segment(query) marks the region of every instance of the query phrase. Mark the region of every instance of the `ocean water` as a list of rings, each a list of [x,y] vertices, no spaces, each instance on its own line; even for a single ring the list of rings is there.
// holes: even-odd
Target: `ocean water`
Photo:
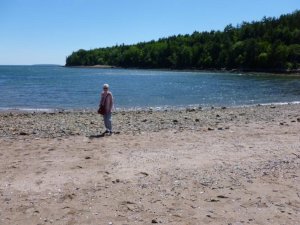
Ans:
[[[64,109],[68,110],[87,109],[96,109],[99,103],[99,96],[103,83],[108,83],[115,98],[115,108],[120,109],[131,109],[153,107],[161,108],[172,107],[189,107],[232,106],[277,103],[300,102],[300,76],[290,76],[264,75],[200,72],[185,72],[127,69],[104,69],[70,68],[58,66],[0,66],[0,110],[18,109],[23,110],[43,110]]]

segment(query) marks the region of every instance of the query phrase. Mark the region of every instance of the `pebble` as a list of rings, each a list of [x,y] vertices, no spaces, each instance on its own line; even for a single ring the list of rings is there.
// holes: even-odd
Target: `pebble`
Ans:
[[[195,112],[197,110],[193,108],[189,109],[190,108],[186,109],[186,112]]]

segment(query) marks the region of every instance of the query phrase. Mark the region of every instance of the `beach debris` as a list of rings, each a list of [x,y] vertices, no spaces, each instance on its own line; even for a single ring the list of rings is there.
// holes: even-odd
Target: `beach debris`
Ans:
[[[148,176],[149,176],[149,174],[145,172],[141,172],[139,173],[145,176],[145,177]]]
[[[91,159],[91,157],[90,156],[86,156],[85,159]]]
[[[120,179],[117,179],[111,182],[113,183],[116,184],[114,183],[119,183],[120,181]]]
[[[174,123],[178,123],[178,120],[174,119],[173,122]]]
[[[76,195],[73,193],[71,194],[64,194],[59,197],[57,201],[60,203],[62,203],[67,200],[68,201],[73,200]]]
[[[122,205],[131,204],[136,204],[134,202],[128,201],[124,201],[120,204]]]
[[[222,195],[218,195],[217,198],[224,198],[222,199],[227,198],[229,197]]]
[[[7,197],[3,200],[6,202],[12,201],[11,200],[11,198]]]
[[[18,134],[21,135],[25,136],[26,135],[30,135],[26,132],[22,131]]]
[[[187,107],[186,112],[195,112],[197,110],[193,108],[188,108]]]
[[[125,207],[125,209],[133,212],[139,212],[143,210],[142,206],[138,206],[136,203],[129,201],[125,201],[121,202],[121,205]]]
[[[157,219],[152,219],[151,223],[155,224],[158,223]]]
[[[208,131],[213,131],[214,129],[210,127],[208,127]]]
[[[207,199],[204,201],[211,202],[219,202],[219,200],[217,199]]]
[[[295,153],[291,153],[294,155],[298,158],[300,158],[300,155]]]
[[[196,122],[200,122],[200,120],[196,118],[195,121]]]

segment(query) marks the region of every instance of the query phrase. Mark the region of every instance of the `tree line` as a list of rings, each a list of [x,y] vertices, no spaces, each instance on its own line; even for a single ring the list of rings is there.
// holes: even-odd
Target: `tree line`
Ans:
[[[261,21],[248,22],[244,22],[236,26],[231,25],[227,25],[223,31],[195,32],[191,34],[181,35],[176,35],[160,39],[156,41],[144,42],[132,45],[127,45],[123,44],[110,47],[87,50],[81,49],[73,53],[66,58],[66,66],[80,66],[109,65],[126,68],[147,68],[190,69],[224,69],[229,70],[233,69],[258,71],[261,70],[279,71],[296,70],[300,68],[300,12],[299,10],[289,14],[283,15],[278,18],[268,18],[264,17]]]

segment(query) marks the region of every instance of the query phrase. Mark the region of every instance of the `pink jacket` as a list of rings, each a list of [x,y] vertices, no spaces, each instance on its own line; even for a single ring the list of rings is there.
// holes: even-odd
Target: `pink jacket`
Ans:
[[[101,94],[101,98],[99,106],[100,105],[104,105],[105,107],[105,113],[107,114],[112,112],[113,106],[113,98],[112,93],[108,91],[106,92],[103,91]]]

